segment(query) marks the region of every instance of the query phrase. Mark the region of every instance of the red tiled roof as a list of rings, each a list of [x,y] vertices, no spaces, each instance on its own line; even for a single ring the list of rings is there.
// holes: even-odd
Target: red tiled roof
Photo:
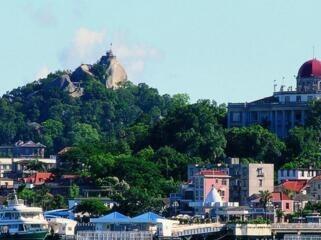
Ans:
[[[30,176],[23,179],[25,183],[31,183],[36,185],[40,185],[48,181],[53,179],[54,175],[54,174],[47,172],[38,172],[35,174]]]
[[[307,182],[307,180],[290,180],[283,182],[281,185],[284,189],[298,193],[299,192],[306,186]]]
[[[279,192],[274,192],[270,195],[272,195],[272,199],[270,200],[275,201],[290,200],[291,200],[285,193]]]

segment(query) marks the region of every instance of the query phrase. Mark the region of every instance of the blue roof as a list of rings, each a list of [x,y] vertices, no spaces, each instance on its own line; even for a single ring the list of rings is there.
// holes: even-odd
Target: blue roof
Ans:
[[[90,219],[90,222],[101,223],[129,223],[131,222],[131,218],[122,214],[117,212],[113,212],[113,213],[103,216],[99,218],[94,218]]]
[[[132,217],[132,222],[141,223],[156,223],[158,219],[166,219],[152,212],[147,212],[147,213],[137,216],[133,218]]]

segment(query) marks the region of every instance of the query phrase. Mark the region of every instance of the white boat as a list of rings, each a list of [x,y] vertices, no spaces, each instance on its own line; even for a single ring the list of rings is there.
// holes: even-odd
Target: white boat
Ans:
[[[4,239],[9,240],[13,240],[17,239],[22,240],[44,240],[48,233],[48,223],[44,217],[42,209],[37,207],[29,207],[24,205],[23,201],[17,198],[15,193],[13,199],[8,200],[8,205],[0,210],[0,240]]]

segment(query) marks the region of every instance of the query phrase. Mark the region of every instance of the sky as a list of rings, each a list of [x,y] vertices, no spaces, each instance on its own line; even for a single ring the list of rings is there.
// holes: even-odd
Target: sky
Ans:
[[[188,0],[89,0],[14,0],[2,2],[0,10],[0,72],[1,94],[45,76],[50,72],[66,69],[74,69],[82,63],[94,63],[111,47],[116,56],[124,66],[128,74],[129,80],[136,84],[144,82],[157,89],[162,94],[188,93],[193,102],[199,99],[210,99],[221,103],[250,101],[272,95],[274,80],[278,85],[295,86],[295,76],[303,63],[314,57],[321,58],[321,31],[320,18],[321,0],[299,0]]]

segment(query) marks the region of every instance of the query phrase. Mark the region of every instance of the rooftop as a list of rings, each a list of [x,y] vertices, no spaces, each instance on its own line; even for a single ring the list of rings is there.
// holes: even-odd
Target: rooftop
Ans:
[[[307,180],[289,180],[287,181],[286,181],[279,185],[282,187],[282,188],[290,191],[297,192],[297,193],[301,191],[307,184]]]

